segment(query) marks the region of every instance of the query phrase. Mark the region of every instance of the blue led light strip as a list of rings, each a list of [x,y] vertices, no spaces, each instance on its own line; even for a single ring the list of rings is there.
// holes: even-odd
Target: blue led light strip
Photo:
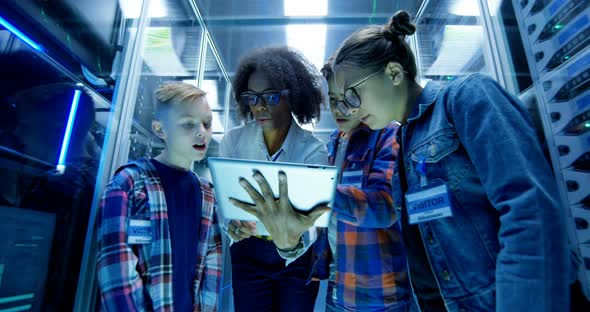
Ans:
[[[81,94],[81,90],[76,90],[73,98],[69,116],[65,131],[61,149],[61,151],[58,163],[58,171],[61,167],[62,170],[65,169],[67,153],[69,148],[70,141],[75,119],[76,114]]]
[[[2,17],[0,17],[0,25],[1,25],[13,34],[23,41],[36,50],[41,52],[43,51],[42,47],[16,28]]]

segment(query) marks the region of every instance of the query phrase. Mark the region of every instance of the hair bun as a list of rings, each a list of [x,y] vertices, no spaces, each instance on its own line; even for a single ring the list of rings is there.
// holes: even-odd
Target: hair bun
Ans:
[[[405,36],[413,35],[416,30],[416,26],[411,22],[411,18],[408,12],[402,10],[395,13],[392,17],[389,22],[385,27],[384,32],[385,37],[390,40],[397,38],[403,40]]]

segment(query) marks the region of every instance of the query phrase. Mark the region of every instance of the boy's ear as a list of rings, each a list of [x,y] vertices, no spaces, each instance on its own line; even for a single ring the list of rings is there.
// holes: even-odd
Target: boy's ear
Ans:
[[[158,120],[153,120],[152,123],[152,130],[157,137],[163,140],[165,140],[166,136],[166,134],[164,130],[162,122]]]

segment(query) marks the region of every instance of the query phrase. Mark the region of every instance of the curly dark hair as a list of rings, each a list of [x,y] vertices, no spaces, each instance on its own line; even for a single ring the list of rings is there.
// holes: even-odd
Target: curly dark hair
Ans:
[[[288,47],[268,47],[255,50],[242,58],[235,75],[233,85],[236,101],[239,108],[238,113],[242,119],[251,119],[250,108],[247,104],[240,103],[240,94],[248,90],[248,79],[256,71],[261,71],[278,90],[289,89],[288,99],[291,111],[299,123],[304,124],[319,120],[323,97],[321,86],[318,78],[319,74],[315,68],[300,52]]]

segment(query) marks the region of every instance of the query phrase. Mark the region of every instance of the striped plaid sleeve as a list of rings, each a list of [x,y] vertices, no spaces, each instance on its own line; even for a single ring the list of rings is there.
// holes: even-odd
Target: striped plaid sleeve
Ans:
[[[391,126],[384,129],[380,139],[376,146],[376,155],[371,166],[368,171],[369,172],[366,185],[363,189],[348,185],[338,185],[335,197],[335,204],[333,209],[339,213],[339,219],[343,221],[359,227],[372,228],[387,228],[393,225],[397,219],[393,203],[392,194],[392,180],[397,153],[399,146],[395,138],[397,127]]]
[[[202,283],[202,288],[200,292],[199,291],[201,311],[217,311],[219,298],[221,290],[222,264],[222,240],[220,228],[216,213],[214,211],[213,216],[212,223],[210,227],[211,234],[209,235],[208,250],[205,261],[204,276]]]
[[[143,284],[136,267],[138,259],[127,242],[127,217],[131,201],[129,195],[134,183],[129,170],[122,170],[107,186],[101,201],[98,219],[98,249],[97,269],[100,288],[102,311],[144,311]]]

